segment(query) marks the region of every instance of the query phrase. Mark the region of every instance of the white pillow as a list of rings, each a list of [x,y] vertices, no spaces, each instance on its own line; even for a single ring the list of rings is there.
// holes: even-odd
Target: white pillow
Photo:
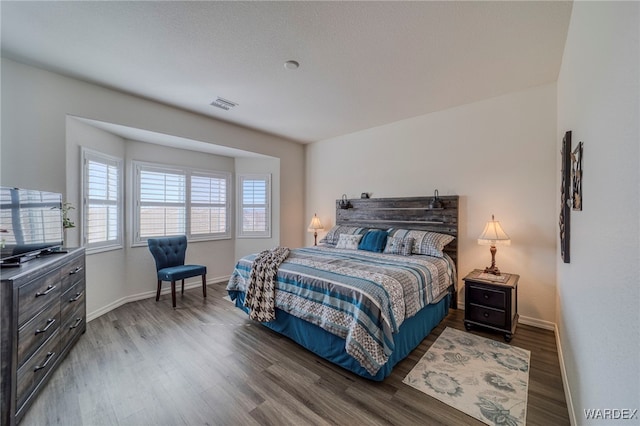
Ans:
[[[336,247],[338,249],[344,249],[357,250],[359,243],[363,236],[361,235],[340,234]]]

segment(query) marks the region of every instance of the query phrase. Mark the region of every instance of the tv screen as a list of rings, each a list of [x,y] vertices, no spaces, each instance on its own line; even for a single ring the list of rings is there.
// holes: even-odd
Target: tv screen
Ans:
[[[50,251],[62,247],[64,238],[62,220],[62,195],[58,193],[16,188],[0,187],[0,263],[4,264],[19,262],[39,254],[44,251]]]

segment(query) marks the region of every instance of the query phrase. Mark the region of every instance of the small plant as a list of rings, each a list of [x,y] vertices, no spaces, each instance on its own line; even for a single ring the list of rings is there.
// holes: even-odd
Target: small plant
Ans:
[[[75,223],[68,217],[69,211],[75,209],[75,208],[72,204],[68,202],[64,202],[62,207],[63,221],[63,227],[64,229],[73,228],[75,227]]]

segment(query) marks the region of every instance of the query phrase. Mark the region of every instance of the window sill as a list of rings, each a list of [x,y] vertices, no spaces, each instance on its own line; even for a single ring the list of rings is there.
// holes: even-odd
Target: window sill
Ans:
[[[101,247],[87,248],[85,248],[85,251],[86,255],[90,255],[102,253],[110,251],[120,250],[124,248],[124,246],[119,244],[117,245],[113,245]]]

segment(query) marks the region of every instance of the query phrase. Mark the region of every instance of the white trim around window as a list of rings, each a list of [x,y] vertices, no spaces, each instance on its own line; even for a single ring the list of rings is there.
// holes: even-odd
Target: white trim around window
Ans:
[[[136,161],[132,161],[134,177],[133,194],[133,221],[132,246],[144,246],[148,238],[176,235],[186,235],[189,241],[227,239],[231,238],[231,208],[230,197],[231,173],[214,171],[198,170],[186,167],[173,166]]]
[[[236,234],[237,238],[271,238],[271,174],[237,174],[237,183]]]
[[[82,147],[81,151],[82,161],[81,198],[81,241],[88,254],[123,248],[123,228],[124,220],[123,197],[123,159]]]

